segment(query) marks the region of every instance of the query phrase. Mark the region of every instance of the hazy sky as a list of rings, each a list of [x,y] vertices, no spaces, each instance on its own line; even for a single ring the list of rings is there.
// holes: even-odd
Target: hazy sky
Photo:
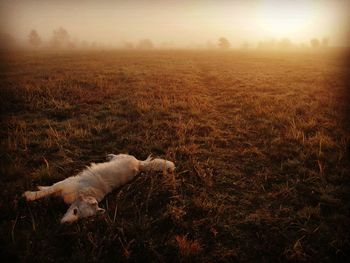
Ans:
[[[25,39],[31,29],[36,29],[44,40],[49,40],[53,30],[61,26],[67,29],[71,36],[81,40],[100,41],[109,44],[113,44],[124,41],[137,41],[143,38],[149,38],[159,45],[164,42],[170,42],[176,45],[186,45],[190,43],[204,44],[208,41],[216,42],[218,38],[222,36],[226,37],[236,46],[241,45],[242,41],[254,42],[273,38],[278,39],[286,37],[295,42],[308,42],[313,37],[329,37],[332,45],[343,45],[349,43],[349,20],[350,0],[310,0],[248,1],[208,1],[190,0],[186,1],[130,0],[110,1],[102,0],[98,1],[82,0],[78,1],[28,0],[0,0],[1,20],[2,31],[10,33],[18,39]]]

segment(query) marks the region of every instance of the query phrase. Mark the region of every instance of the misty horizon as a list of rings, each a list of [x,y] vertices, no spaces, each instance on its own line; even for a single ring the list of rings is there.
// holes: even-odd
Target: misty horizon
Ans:
[[[241,3],[226,1],[215,2],[211,1],[182,1],[174,3],[169,1],[132,1],[128,2],[120,1],[79,1],[72,3],[68,1],[51,1],[47,2],[35,0],[28,1],[0,1],[2,16],[2,32],[9,34],[21,45],[28,44],[28,36],[31,30],[36,30],[44,46],[51,42],[53,31],[62,27],[68,32],[71,42],[108,47],[137,47],[142,40],[150,39],[154,48],[216,48],[220,37],[225,37],[233,48],[241,47],[245,43],[251,47],[255,47],[262,43],[277,43],[284,40],[288,40],[295,45],[310,45],[310,40],[314,38],[321,40],[327,38],[330,46],[348,46],[349,22],[346,13],[350,4],[346,1],[253,1]]]

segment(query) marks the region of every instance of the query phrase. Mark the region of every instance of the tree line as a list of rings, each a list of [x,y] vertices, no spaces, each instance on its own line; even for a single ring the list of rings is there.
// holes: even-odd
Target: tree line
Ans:
[[[28,44],[33,48],[39,48],[45,46],[49,48],[60,49],[68,49],[81,48],[88,49],[103,48],[107,47],[105,44],[97,42],[80,41],[72,39],[72,38],[66,29],[61,27],[52,31],[52,35],[49,41],[46,44],[41,37],[35,29],[31,30],[28,35]],[[121,46],[126,49],[131,49],[135,48],[140,49],[153,49],[155,44],[149,39],[142,39],[135,45],[130,42],[124,42]]]
[[[117,46],[110,46],[97,42],[79,41],[73,38],[65,28],[60,27],[52,31],[49,39],[45,41],[35,29],[33,29],[28,33],[26,41],[30,48],[35,49],[45,48],[60,49],[101,49],[108,48],[135,49],[150,50],[155,48],[153,41],[149,39],[140,39],[137,43],[129,42],[125,42],[121,43]],[[240,47],[243,49],[255,48],[262,49],[288,49],[300,47],[301,48],[305,48],[310,47],[314,49],[325,48],[329,47],[329,38],[321,38],[323,39],[314,38],[310,39],[309,43],[296,44],[287,38],[277,40],[260,41],[256,44],[252,44],[246,41],[242,43]],[[229,39],[225,37],[218,38],[216,44],[209,41],[205,44],[188,46],[188,48],[213,49],[228,50],[232,48],[232,45]],[[10,34],[0,34],[0,44],[3,49],[12,48],[16,46],[16,41]],[[161,48],[177,48],[167,42],[159,46]]]

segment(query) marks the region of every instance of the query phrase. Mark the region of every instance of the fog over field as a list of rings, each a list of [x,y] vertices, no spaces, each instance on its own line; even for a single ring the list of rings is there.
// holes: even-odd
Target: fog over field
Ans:
[[[36,30],[43,41],[42,46],[51,41],[53,31],[62,27],[70,34],[70,41],[75,42],[75,46],[93,45],[107,47],[137,47],[141,39],[150,39],[156,48],[212,48],[217,45],[217,38],[226,37],[235,48],[247,44],[255,47],[259,41],[279,41],[286,38],[297,45],[308,44],[312,38],[326,38],[330,40],[329,45],[334,46],[344,46],[349,44],[349,20],[348,11],[350,7],[349,1],[344,0],[330,1],[272,1],[193,1],[160,1],[156,0],[146,1],[98,1],[84,0],[72,1],[8,0],[0,0],[1,18],[1,31],[10,35],[17,40],[18,44],[23,45],[27,43],[27,36],[31,30]]]

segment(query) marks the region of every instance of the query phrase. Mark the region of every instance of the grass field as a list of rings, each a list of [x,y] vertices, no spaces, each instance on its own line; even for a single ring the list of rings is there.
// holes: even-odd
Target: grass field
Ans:
[[[30,53],[26,52],[2,54],[1,85],[1,115],[0,243],[1,261],[73,262],[102,261],[137,261],[170,262],[177,261],[214,262],[333,261],[345,261],[349,256],[349,211],[350,207],[349,192],[349,124],[347,119],[349,96],[346,82],[349,71],[344,55],[300,52],[291,53],[165,51],[139,52],[106,51],[102,52]],[[151,154],[174,161],[177,167],[174,175],[142,174],[133,181],[108,195],[100,204],[107,210],[106,214],[70,225],[60,225],[59,220],[68,207],[60,200],[51,198],[28,203],[21,198],[23,191],[56,182],[77,173],[91,162],[103,162],[107,153],[129,153],[141,160]]]

